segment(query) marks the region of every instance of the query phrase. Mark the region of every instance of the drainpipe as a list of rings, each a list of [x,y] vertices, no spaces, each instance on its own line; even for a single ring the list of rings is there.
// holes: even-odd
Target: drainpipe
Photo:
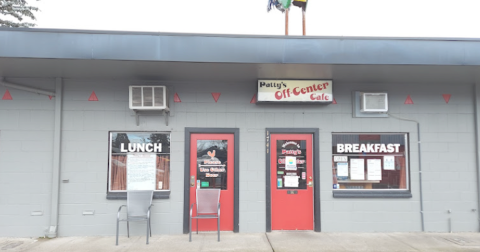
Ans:
[[[43,95],[55,97],[55,93],[53,92],[48,91],[30,87],[28,87],[21,85],[11,83],[4,81],[6,80],[2,77],[0,77],[0,85],[4,86],[4,87],[16,89],[34,93],[41,95]]]
[[[62,78],[55,78],[55,92],[48,91],[16,84],[5,81],[4,77],[0,76],[0,85],[7,87],[34,93],[47,96],[56,97],[55,102],[54,137],[53,144],[53,161],[52,174],[51,201],[50,224],[49,228],[46,232],[45,236],[52,238],[57,237],[58,216],[59,198],[60,160],[61,128],[62,95]]]
[[[54,238],[57,237],[58,218],[59,216],[58,212],[59,208],[59,195],[60,173],[61,140],[61,114],[62,110],[63,88],[62,78],[56,78],[55,81],[55,111],[54,128],[53,151],[53,160],[51,190],[51,200],[50,225],[47,231],[46,236],[50,238]]]
[[[418,154],[419,180],[419,184],[420,204],[421,224],[422,232],[426,231],[425,230],[424,216],[423,197],[422,177],[421,156],[421,152],[420,123],[416,120],[399,117],[392,114],[387,114],[397,119],[407,121],[415,122],[417,125],[417,134],[418,150]]]
[[[474,109],[475,131],[475,142],[476,152],[475,150],[476,157],[476,161],[477,183],[477,210],[473,209],[471,210],[473,211],[477,211],[478,215],[477,220],[479,228],[479,232],[480,230],[480,210],[480,196],[480,157],[479,153],[480,149],[479,143],[480,125],[480,121],[479,114],[480,110],[479,106],[480,106],[479,102],[478,97],[480,97],[480,87],[479,89],[480,82],[476,81],[474,85]]]

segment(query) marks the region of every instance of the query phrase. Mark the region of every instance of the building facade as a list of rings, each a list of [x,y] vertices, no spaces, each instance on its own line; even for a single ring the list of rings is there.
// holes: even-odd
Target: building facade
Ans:
[[[179,234],[188,231],[188,211],[197,188],[222,188],[222,230],[238,232],[259,232],[302,229],[320,232],[477,232],[479,228],[478,102],[480,98],[480,41],[464,39],[451,40],[441,39],[228,36],[212,35],[22,29],[0,29],[0,74],[3,78],[0,87],[0,126],[0,236],[35,236],[114,235],[118,207],[125,203],[126,189],[155,189],[152,223],[153,234]],[[164,100],[168,109],[130,109],[135,99],[147,107]],[[165,97],[148,101],[149,93],[164,94],[151,86],[160,86],[166,90]],[[138,99],[132,96],[131,87],[145,87]],[[143,234],[145,227],[133,225],[131,233]],[[300,100],[287,101],[287,96],[296,94]],[[270,98],[265,98],[264,90],[270,91]]]

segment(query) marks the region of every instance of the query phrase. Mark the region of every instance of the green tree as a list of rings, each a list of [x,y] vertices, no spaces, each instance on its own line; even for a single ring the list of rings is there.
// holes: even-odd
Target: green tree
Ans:
[[[165,153],[169,153],[170,151],[170,135],[168,134],[156,133],[152,133],[148,139],[149,139],[151,143],[162,143],[162,152]]]
[[[35,17],[33,13],[39,10],[39,8],[28,5],[27,0],[0,0],[0,27],[32,27],[36,24],[28,22],[23,22],[23,18],[27,17],[35,21]]]

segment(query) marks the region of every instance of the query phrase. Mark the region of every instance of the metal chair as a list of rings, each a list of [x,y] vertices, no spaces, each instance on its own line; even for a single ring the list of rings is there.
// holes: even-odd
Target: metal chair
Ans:
[[[117,214],[116,237],[116,245],[118,245],[119,227],[119,221],[127,221],[127,234],[129,238],[129,221],[147,221],[147,231],[146,244],[149,244],[149,235],[151,238],[151,232],[150,211],[152,204],[153,194],[153,190],[132,190],[127,192],[127,205],[122,205],[119,209]],[[127,213],[126,218],[122,219],[120,218],[120,214],[123,207],[127,207]]]
[[[218,241],[220,241],[220,201],[219,203],[221,189],[196,189],[196,203],[192,204],[190,209],[189,234],[189,241],[191,242],[192,219],[196,219],[197,223],[196,227],[197,229],[197,235],[198,233],[198,219],[217,219],[217,227]],[[196,214],[197,215],[193,216],[193,208],[196,204]]]

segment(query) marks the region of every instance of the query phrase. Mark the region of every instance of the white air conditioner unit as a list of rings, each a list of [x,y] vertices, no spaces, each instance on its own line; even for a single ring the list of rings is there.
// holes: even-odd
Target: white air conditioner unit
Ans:
[[[361,103],[360,110],[361,112],[374,113],[384,113],[388,112],[388,94],[386,93],[360,93],[361,97]]]
[[[161,110],[168,109],[167,94],[167,88],[164,86],[129,86],[129,108],[135,110]]]

